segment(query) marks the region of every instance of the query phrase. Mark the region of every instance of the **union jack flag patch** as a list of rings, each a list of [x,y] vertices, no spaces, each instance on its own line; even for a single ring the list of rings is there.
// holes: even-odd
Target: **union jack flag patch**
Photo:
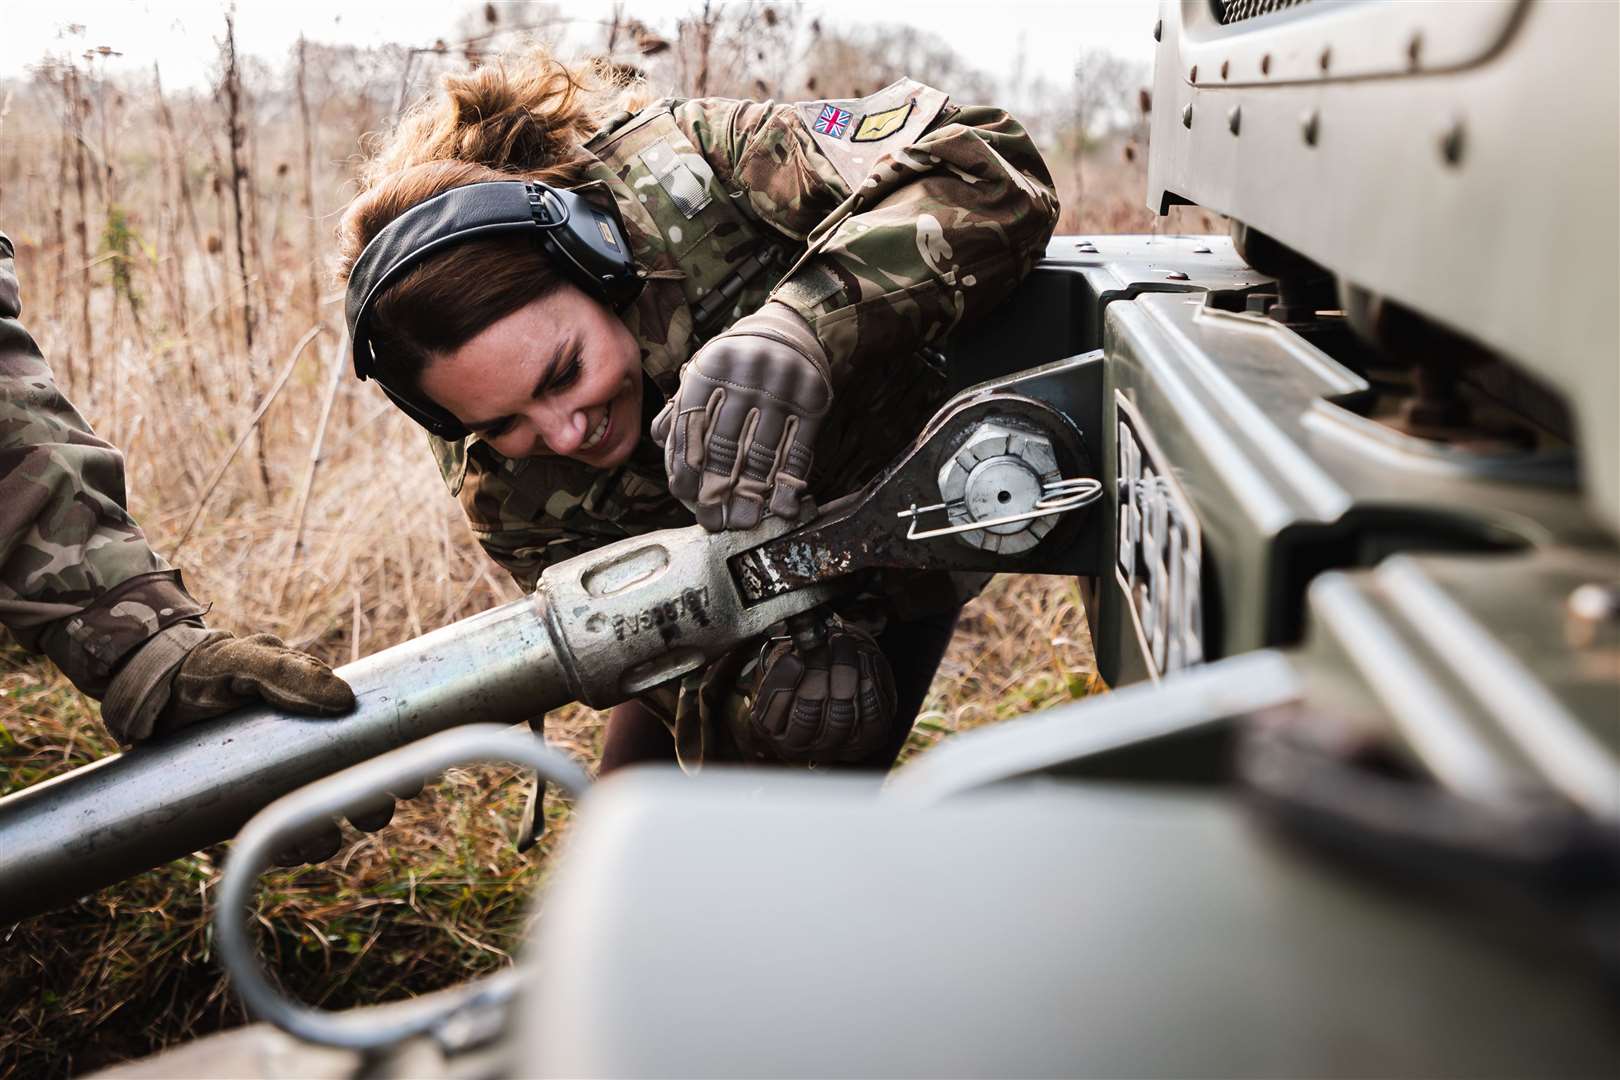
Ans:
[[[853,113],[831,105],[826,105],[814,122],[814,131],[835,138],[843,138],[853,120]]]

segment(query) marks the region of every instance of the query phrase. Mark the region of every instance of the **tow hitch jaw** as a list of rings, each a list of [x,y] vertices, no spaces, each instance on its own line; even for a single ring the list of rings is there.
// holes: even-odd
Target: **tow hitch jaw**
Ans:
[[[1089,354],[967,390],[946,404],[909,448],[861,492],[828,506],[819,520],[732,556],[732,569],[742,593],[752,603],[874,568],[1043,573],[1095,573],[1097,543],[1081,536],[1087,509],[1105,494],[1087,446],[1081,416],[1095,411],[1101,356]]]

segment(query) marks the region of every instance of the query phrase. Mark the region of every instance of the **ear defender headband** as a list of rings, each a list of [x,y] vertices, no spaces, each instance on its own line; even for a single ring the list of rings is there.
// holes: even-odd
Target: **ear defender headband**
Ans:
[[[616,215],[599,210],[575,193],[536,182],[515,180],[479,182],[456,188],[414,206],[384,227],[366,246],[351,271],[347,288],[346,315],[356,375],[362,382],[375,374],[376,355],[372,345],[369,318],[374,300],[429,256],[461,243],[511,233],[532,232],[544,252],[564,277],[589,295],[618,312],[637,298],[644,284],[636,270],[624,229]],[[399,408],[434,435],[449,440],[464,438],[469,432],[448,410],[395,389],[378,377],[378,384]]]

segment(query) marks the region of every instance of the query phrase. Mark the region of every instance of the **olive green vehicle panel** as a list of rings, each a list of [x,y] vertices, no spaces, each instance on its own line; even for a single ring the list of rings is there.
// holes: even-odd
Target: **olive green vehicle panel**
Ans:
[[[1342,280],[1399,301],[1537,374],[1564,394],[1576,414],[1580,454],[1589,476],[1585,496],[1602,522],[1620,530],[1620,327],[1614,304],[1620,273],[1620,82],[1620,6],[1607,3],[1514,2],[1458,4],[1436,0],[1305,0],[1277,12],[1220,24],[1218,11],[1234,5],[1202,0],[1161,0],[1147,197],[1151,209],[1188,201],[1245,222],[1334,271]]]

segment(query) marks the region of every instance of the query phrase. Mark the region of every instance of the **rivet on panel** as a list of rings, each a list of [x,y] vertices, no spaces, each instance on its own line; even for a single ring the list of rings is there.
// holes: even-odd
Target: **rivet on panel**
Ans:
[[[1332,55],[1331,47],[1324,47],[1321,52],[1318,59],[1319,70],[1324,74],[1328,73],[1331,67]]]
[[[1198,69],[1197,65],[1193,65],[1190,70],[1189,77],[1189,81],[1195,84],[1197,83],[1198,75]]]
[[[1620,617],[1620,585],[1604,583],[1588,583],[1577,587],[1567,598],[1566,637],[1570,644],[1580,648],[1590,648]]]
[[[1453,121],[1441,137],[1440,148],[1443,159],[1447,165],[1455,167],[1460,165],[1466,149],[1466,133],[1463,121],[1459,118]]]
[[[1309,146],[1317,146],[1320,129],[1320,115],[1318,110],[1313,109],[1308,111],[1303,115],[1301,123],[1301,131],[1304,142]]]
[[[1271,67],[1271,56],[1269,53],[1262,56],[1260,64],[1260,68],[1262,75],[1269,76]]]
[[[1190,129],[1192,125],[1193,113],[1193,105],[1189,102],[1182,111],[1181,121],[1184,128]]]
[[[1241,123],[1241,107],[1235,105],[1229,111],[1227,115],[1227,120],[1229,129],[1232,135],[1236,136],[1240,133]]]
[[[1220,75],[1223,80],[1227,79],[1229,74],[1230,62],[1227,60],[1223,60],[1220,69]]]

